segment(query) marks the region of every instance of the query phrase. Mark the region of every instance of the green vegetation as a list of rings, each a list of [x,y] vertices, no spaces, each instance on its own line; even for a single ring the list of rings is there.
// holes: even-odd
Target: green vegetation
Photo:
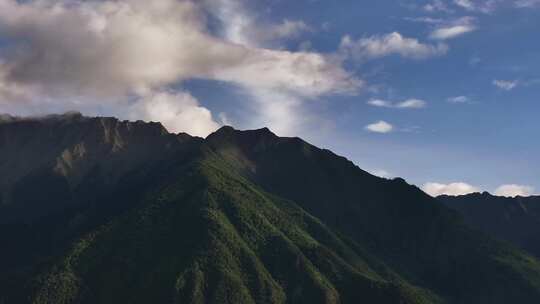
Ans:
[[[280,138],[265,130],[241,132],[225,127],[205,140],[174,142],[169,144],[182,146],[164,157],[131,169],[110,188],[100,182],[100,171],[92,170],[70,194],[70,202],[85,198],[84,203],[67,203],[32,194],[32,204],[51,204],[65,207],[47,212],[43,208],[25,221],[0,221],[0,241],[8,246],[0,254],[0,303],[89,303],[387,303],[391,304],[452,303],[538,303],[540,299],[540,265],[537,260],[507,245],[490,239],[467,228],[456,214],[402,180],[384,180],[371,176],[344,159],[324,150],[320,150],[298,139]],[[22,209],[3,205],[4,216],[12,212],[23,219]],[[18,185],[32,190],[39,189],[31,179]],[[47,172],[42,170],[39,177],[47,179]]]

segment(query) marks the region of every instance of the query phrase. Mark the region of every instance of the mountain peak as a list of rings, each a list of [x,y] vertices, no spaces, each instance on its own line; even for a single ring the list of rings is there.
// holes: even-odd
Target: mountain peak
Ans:
[[[214,132],[207,136],[208,137],[220,135],[231,134],[237,131],[237,130],[232,127],[233,126],[225,125],[227,126],[223,126]]]
[[[208,136],[207,140],[212,143],[227,142],[234,142],[245,145],[255,145],[264,142],[274,141],[280,138],[268,128],[265,127],[260,129],[248,130],[237,130],[230,126],[224,126]]]
[[[209,137],[213,135],[235,134],[244,134],[249,133],[262,135],[266,135],[277,136],[269,128],[265,127],[259,129],[247,130],[238,130],[231,126],[227,125],[220,128],[216,131],[213,133],[209,135]]]
[[[111,117],[85,117],[75,113],[35,121],[0,124],[0,226],[0,243],[5,245],[0,253],[0,283],[0,303],[119,302],[146,303],[150,302],[273,303],[474,303],[538,303],[540,296],[540,271],[535,260],[466,228],[456,214],[402,179],[382,180],[363,171],[346,159],[296,138],[279,137],[266,128],[242,131],[226,126],[204,139],[167,133],[159,123],[121,121]],[[524,214],[521,203],[517,215]],[[531,212],[533,206],[522,204]]]

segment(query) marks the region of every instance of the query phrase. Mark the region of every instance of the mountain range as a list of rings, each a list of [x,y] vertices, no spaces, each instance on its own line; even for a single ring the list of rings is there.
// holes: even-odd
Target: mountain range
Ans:
[[[526,197],[505,197],[495,196],[485,193],[477,193],[461,196],[440,196],[439,199],[450,208],[454,209],[460,213],[468,225],[486,233],[495,238],[505,240],[533,254],[535,257],[540,258],[540,197],[536,196]]]
[[[468,218],[401,179],[385,179],[373,176],[346,159],[297,138],[278,137],[268,129],[245,131],[224,127],[204,139],[184,134],[171,134],[159,123],[132,122],[103,117],[84,117],[76,112],[39,118],[22,118],[3,116],[0,120],[0,297],[0,303],[373,303],[417,304],[422,303],[532,303],[540,303],[540,263],[531,254],[470,227]]]

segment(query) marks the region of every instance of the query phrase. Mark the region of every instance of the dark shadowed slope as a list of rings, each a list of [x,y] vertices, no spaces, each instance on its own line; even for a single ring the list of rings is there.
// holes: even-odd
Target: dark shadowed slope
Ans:
[[[279,138],[266,129],[244,132],[225,127],[203,140],[183,135],[168,134],[159,124],[121,122],[114,119],[71,116],[37,121],[19,121],[0,124],[0,136],[2,160],[0,174],[8,176],[0,188],[4,199],[0,208],[0,242],[10,249],[0,252],[0,302],[11,303],[477,303],[537,303],[540,299],[540,266],[534,258],[469,230],[457,214],[402,180],[384,180],[370,175],[343,158],[294,138]],[[24,160],[29,155],[37,158],[26,166]]]
[[[8,212],[0,215],[0,222],[22,218],[26,220],[49,213],[55,208],[61,209],[76,204],[81,204],[87,197],[91,198],[97,194],[93,191],[112,190],[128,181],[136,179],[138,174],[143,175],[149,170],[154,170],[159,163],[172,157],[179,158],[186,147],[199,140],[186,134],[174,135],[169,133],[158,123],[128,122],[110,118],[90,118],[75,113],[67,115],[55,116],[37,119],[14,120],[10,123],[0,123],[0,201],[2,205],[14,207]],[[26,185],[39,186],[35,191],[27,191]],[[45,196],[48,204],[41,204]]]
[[[478,229],[496,238],[508,241],[528,251],[537,257],[540,257],[540,197],[517,197],[513,198],[493,196],[488,193],[477,193],[468,195],[455,197],[447,196],[438,197],[439,200],[449,207],[458,211],[469,225]]]
[[[519,291],[510,286],[521,280],[523,286],[538,286],[538,275],[510,274],[517,270],[529,267],[538,268],[537,262],[510,248],[486,238],[466,228],[460,217],[415,187],[409,185],[401,179],[388,180],[375,177],[356,167],[353,163],[326,150],[319,149],[297,138],[279,138],[266,129],[242,132],[224,128],[207,139],[210,145],[230,163],[236,164],[238,172],[259,184],[266,190],[296,202],[305,210],[329,225],[360,243],[414,283],[431,289],[458,303],[503,303],[520,298],[525,302],[531,300],[525,294],[536,297],[538,291]]]

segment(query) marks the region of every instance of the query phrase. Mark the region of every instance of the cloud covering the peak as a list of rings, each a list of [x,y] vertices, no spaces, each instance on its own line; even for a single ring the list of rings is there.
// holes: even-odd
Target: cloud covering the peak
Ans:
[[[184,0],[145,1],[141,0],[97,1],[30,1],[0,0],[0,36],[10,40],[9,48],[0,53],[0,110],[24,114],[31,109],[101,109],[114,108],[119,113],[118,108],[127,108],[129,118],[163,120],[165,126],[174,131],[189,131],[181,124],[174,122],[169,113],[183,113],[176,116],[188,121],[196,119],[202,130],[216,129],[217,124],[210,112],[193,99],[186,103],[183,91],[171,92],[171,87],[181,86],[184,80],[201,79],[227,82],[251,92],[264,92],[268,94],[286,94],[299,100],[318,97],[327,94],[341,94],[353,92],[363,84],[343,68],[341,62],[323,54],[311,52],[296,52],[267,48],[255,42],[242,43],[212,34],[208,29],[206,14],[212,13],[204,2]],[[283,25],[276,25],[268,39],[287,37],[306,29],[300,22],[284,21]],[[141,109],[152,99],[148,96],[165,96],[173,97],[160,104],[160,110],[148,116]],[[221,0],[224,7],[238,2]]]

